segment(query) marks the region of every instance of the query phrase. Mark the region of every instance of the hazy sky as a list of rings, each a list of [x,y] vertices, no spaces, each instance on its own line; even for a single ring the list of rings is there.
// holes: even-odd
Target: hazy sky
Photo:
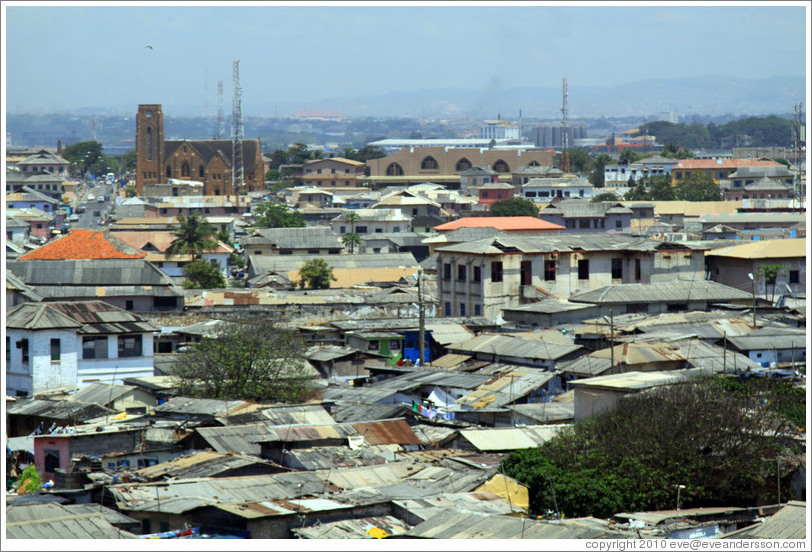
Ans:
[[[244,104],[296,101],[305,109],[309,100],[333,97],[376,95],[394,91],[457,87],[477,89],[528,86],[559,86],[563,75],[576,85],[616,85],[643,79],[713,75],[754,77],[805,76],[806,26],[807,14],[801,4],[774,7],[718,6],[629,7],[597,5],[444,6],[372,6],[300,5],[289,7],[258,4],[223,7],[186,4],[61,6],[7,2],[4,20],[6,108],[11,113],[99,106],[133,106],[139,103],[204,105],[217,109],[217,80],[224,80],[225,110],[230,111],[233,60],[239,59]]]

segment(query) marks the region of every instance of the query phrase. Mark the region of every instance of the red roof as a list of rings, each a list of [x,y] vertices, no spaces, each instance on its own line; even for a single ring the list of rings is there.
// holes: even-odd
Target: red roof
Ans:
[[[105,233],[84,229],[74,229],[64,236],[20,257],[19,260],[85,260],[108,259],[140,259],[146,256],[129,246]]]
[[[459,228],[482,228],[489,227],[507,231],[536,230],[546,230],[546,231],[563,229],[564,227],[541,219],[529,216],[519,216],[509,217],[464,217],[451,222],[445,223],[433,228],[438,231],[446,231],[455,230]]]
[[[710,170],[718,168],[721,169],[735,169],[743,167],[780,166],[781,164],[771,160],[765,159],[685,159],[672,167],[672,171],[678,169],[701,169]]]

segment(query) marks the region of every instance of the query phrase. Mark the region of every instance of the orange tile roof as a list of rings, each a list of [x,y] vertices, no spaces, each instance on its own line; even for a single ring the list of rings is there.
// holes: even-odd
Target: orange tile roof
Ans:
[[[73,229],[65,236],[47,244],[19,258],[19,260],[69,260],[124,259],[142,259],[144,255],[106,233],[83,229]]]
[[[672,167],[672,171],[679,169],[712,169],[716,168],[727,169],[734,169],[742,167],[779,166],[781,164],[771,160],[761,159],[721,159],[721,161],[716,159],[684,159]]]
[[[465,217],[433,227],[438,231],[446,231],[455,230],[459,228],[480,228],[489,227],[507,231],[526,230],[556,230],[563,229],[564,227],[544,220],[529,216],[518,216],[514,217]]]

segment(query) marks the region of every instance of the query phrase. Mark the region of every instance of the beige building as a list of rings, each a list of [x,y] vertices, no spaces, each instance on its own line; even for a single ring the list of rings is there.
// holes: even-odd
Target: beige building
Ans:
[[[366,180],[378,187],[394,184],[410,184],[424,182],[459,185],[461,173],[475,166],[486,166],[497,172],[500,180],[510,181],[512,171],[519,167],[529,165],[541,165],[552,166],[554,153],[552,150],[530,150],[467,148],[449,148],[437,146],[435,147],[419,147],[405,148],[391,155],[382,158],[368,160],[369,176]]]
[[[357,178],[359,174],[363,176],[364,163],[339,157],[315,160],[307,162],[303,167],[301,179],[303,186],[330,189],[338,187],[343,188],[353,188],[357,186]]]

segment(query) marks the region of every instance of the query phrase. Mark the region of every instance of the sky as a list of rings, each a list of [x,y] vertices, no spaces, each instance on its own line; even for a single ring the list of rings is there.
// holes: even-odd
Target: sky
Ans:
[[[784,76],[806,77],[807,15],[801,1],[782,6],[717,5],[629,6],[578,3],[562,6],[522,3],[514,5],[346,5],[305,3],[291,6],[246,3],[242,6],[193,3],[139,5],[86,3],[82,5],[4,2],[5,107],[8,114],[100,107],[133,106],[139,103],[217,107],[217,80],[223,80],[225,111],[230,112],[233,61],[239,59],[243,103],[297,102],[307,109],[307,102],[324,98],[370,96],[400,91],[449,88],[491,89],[521,87],[560,87],[562,77],[583,86],[618,85],[645,79],[689,77],[708,75],[765,77]]]

